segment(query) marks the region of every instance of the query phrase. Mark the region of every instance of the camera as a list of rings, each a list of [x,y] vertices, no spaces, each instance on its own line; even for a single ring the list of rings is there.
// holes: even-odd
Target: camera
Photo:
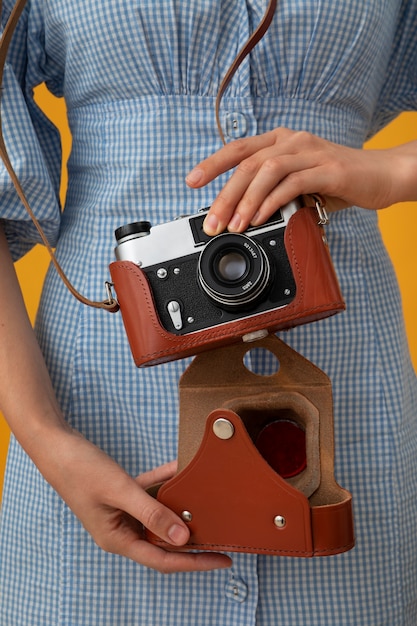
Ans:
[[[278,209],[262,226],[249,228],[243,233],[225,232],[211,238],[203,231],[203,224],[208,208],[193,215],[180,216],[173,221],[153,226],[147,220],[122,225],[115,232],[117,243],[115,250],[116,260],[109,267],[133,357],[137,367],[147,366],[195,355],[212,348],[224,346],[241,340],[252,341],[266,334],[324,318],[343,310],[345,306],[329,252],[325,233],[322,207],[304,206],[302,199],[298,198]]]
[[[150,283],[159,319],[166,330],[177,335],[183,335],[287,305],[295,297],[296,285],[284,244],[284,232],[290,218],[301,205],[297,200],[278,210],[262,227],[248,229],[244,234],[225,233],[212,237],[207,236],[202,228],[207,209],[194,216],[183,216],[171,222],[151,227],[151,223],[142,221],[122,226],[115,231],[117,243],[116,258],[121,261],[130,260],[142,269]]]

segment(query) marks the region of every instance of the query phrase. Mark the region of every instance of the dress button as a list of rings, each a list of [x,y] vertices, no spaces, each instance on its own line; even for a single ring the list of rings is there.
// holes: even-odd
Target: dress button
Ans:
[[[239,603],[243,603],[247,599],[248,593],[248,587],[245,582],[241,579],[236,577],[231,577],[225,586],[225,594],[228,599]]]
[[[247,120],[244,114],[236,112],[226,114],[226,134],[231,138],[236,139],[245,136],[247,132],[248,128]]]

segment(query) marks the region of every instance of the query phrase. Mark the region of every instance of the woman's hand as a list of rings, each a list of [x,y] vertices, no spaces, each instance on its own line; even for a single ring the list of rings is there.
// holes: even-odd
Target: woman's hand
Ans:
[[[38,463],[49,481],[80,520],[99,547],[108,552],[121,555],[141,564],[164,573],[192,571],[204,571],[231,566],[231,559],[225,555],[214,553],[192,553],[167,551],[148,542],[144,534],[144,527],[176,548],[185,544],[189,537],[189,531],[182,519],[147,493],[144,489],[173,477],[176,470],[176,462],[169,463],[144,474],[135,479],[126,474],[122,468],[97,447],[86,440],[78,433],[74,432],[64,437],[60,435],[46,463]]]
[[[189,531],[185,523],[172,511],[159,502],[145,491],[148,487],[167,480],[175,474],[176,462],[169,463],[144,474],[135,479],[126,474],[123,469],[102,451],[86,440],[76,431],[62,437],[62,433],[58,436],[53,450],[46,461],[37,460],[41,470],[78,518],[100,548],[108,552],[120,555],[163,573],[201,571],[230,567],[231,559],[225,555],[214,553],[194,553],[165,550],[146,541],[144,527],[177,549],[189,539]],[[51,443],[51,431],[48,439]]]
[[[264,134],[231,142],[196,166],[187,177],[186,182],[191,187],[197,188],[205,185],[221,174],[236,168],[209,210],[203,227],[209,236],[218,234],[227,228],[231,231],[241,232],[251,225],[255,226],[263,223],[280,207],[301,195],[318,194],[324,198],[328,210],[333,211],[353,205],[371,209],[380,209],[400,201],[417,199],[417,141],[387,150],[370,150],[354,149],[332,143],[306,132],[295,132],[282,127]]]

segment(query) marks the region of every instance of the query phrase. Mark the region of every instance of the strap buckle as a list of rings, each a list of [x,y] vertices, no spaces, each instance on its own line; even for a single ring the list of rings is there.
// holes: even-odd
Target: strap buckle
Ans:
[[[310,194],[310,195],[314,202],[317,213],[319,218],[318,225],[323,226],[328,225],[330,221],[326,208],[325,202],[323,198],[318,194]]]
[[[120,309],[117,299],[113,295],[113,291],[114,283],[109,281],[105,281],[105,285],[107,300],[103,302],[103,308],[105,308],[111,312],[116,312]]]

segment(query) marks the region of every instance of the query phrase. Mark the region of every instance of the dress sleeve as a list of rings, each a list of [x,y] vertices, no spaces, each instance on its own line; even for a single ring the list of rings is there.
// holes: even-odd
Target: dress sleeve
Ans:
[[[33,99],[33,88],[48,78],[44,70],[42,46],[42,27],[39,13],[35,24],[31,16],[31,8],[35,3],[28,4],[20,19],[9,49],[8,57],[4,72],[1,97],[3,135],[9,157],[31,207],[40,222],[51,245],[56,246],[60,223],[59,189],[61,165],[61,145],[58,131],[39,109]],[[10,247],[12,255],[15,260],[23,255],[40,240],[38,233],[17,194],[7,171],[1,161],[0,166],[0,215]],[[13,0],[3,0],[2,26],[13,6]]]
[[[379,99],[372,120],[370,136],[376,133],[399,114],[405,111],[417,111],[417,0],[403,0],[398,17],[397,28],[393,45]]]

